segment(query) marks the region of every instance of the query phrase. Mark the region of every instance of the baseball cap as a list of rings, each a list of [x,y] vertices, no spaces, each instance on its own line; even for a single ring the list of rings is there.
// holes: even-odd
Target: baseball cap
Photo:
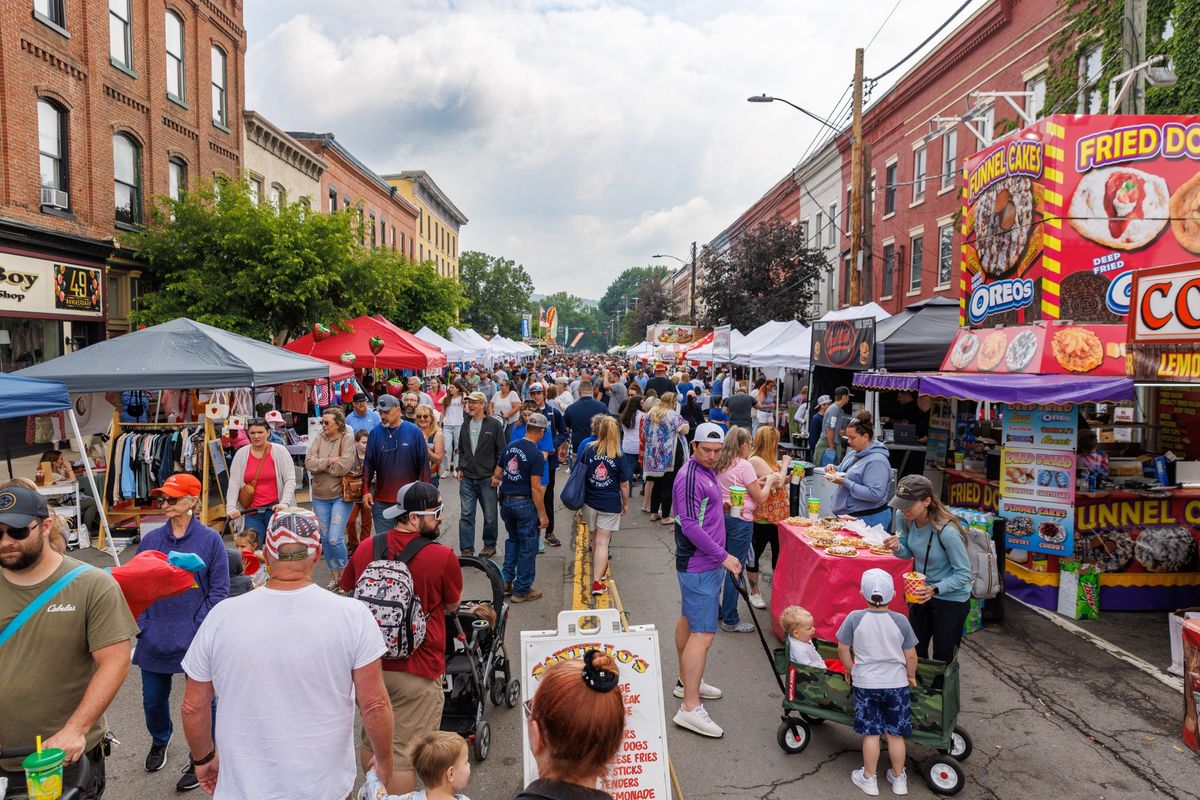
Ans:
[[[547,429],[549,427],[549,423],[545,415],[540,413],[531,413],[526,422],[526,426],[543,430]]]
[[[201,482],[191,474],[185,473],[177,473],[169,476],[161,487],[151,490],[150,495],[161,495],[175,498],[189,496],[196,497],[200,495],[202,490]]]
[[[0,490],[0,522],[5,524],[12,528],[23,528],[28,526],[36,519],[45,519],[49,517],[49,510],[46,500],[37,492],[23,487],[15,486]]]
[[[879,568],[872,568],[863,573],[860,586],[863,597],[869,602],[876,605],[888,605],[895,595],[895,588],[892,576],[884,570]]]
[[[267,527],[264,548],[264,552],[275,560],[286,561],[300,561],[318,552],[320,548],[320,526],[317,516],[311,511],[299,508],[280,510],[272,516]],[[297,554],[283,556],[279,555],[279,547],[292,543],[304,544],[306,548],[303,555]]]
[[[849,388],[844,386],[840,386],[835,389],[834,394],[835,397],[839,397],[848,396],[850,392]]]
[[[824,394],[819,396],[816,402],[818,406],[832,403],[832,399],[828,394]]]
[[[366,394],[362,392],[356,392],[353,397],[352,402],[365,402],[369,399]]]
[[[486,403],[487,401],[486,395],[479,391],[473,391],[467,395],[467,402],[477,402]]]
[[[705,422],[696,427],[694,442],[709,442],[722,443],[726,434],[719,425],[711,422]]]
[[[922,475],[909,475],[900,479],[897,485],[895,494],[889,503],[890,507],[903,511],[909,509],[919,501],[934,496],[933,486],[930,480]]]
[[[424,511],[436,508],[440,503],[440,497],[439,490],[431,484],[423,482],[413,482],[402,487],[397,494],[396,503],[382,512],[383,517],[387,519],[395,519],[402,515],[412,511]]]
[[[666,370],[666,365],[662,362],[656,362],[653,369],[657,372]]]
[[[530,393],[537,392],[544,392],[545,389],[543,384],[539,382],[540,383],[534,383],[529,386],[528,390]]]
[[[399,408],[401,404],[398,398],[390,394],[382,394],[376,401],[376,406],[377,410],[385,410]]]

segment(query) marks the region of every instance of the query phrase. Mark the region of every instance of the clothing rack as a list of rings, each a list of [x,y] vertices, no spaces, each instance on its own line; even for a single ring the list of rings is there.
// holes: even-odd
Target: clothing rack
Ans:
[[[171,423],[164,422],[130,423],[121,422],[119,410],[114,412],[107,445],[108,469],[113,469],[116,442],[123,433],[172,433],[203,424],[204,436],[199,461],[201,472],[201,501],[198,512],[199,520],[207,526],[209,521],[225,517],[225,506],[223,494],[219,481],[215,482],[219,502],[209,504],[210,489],[215,485],[211,480],[215,473],[212,457],[212,443],[217,443],[217,449],[220,453],[220,441],[210,420],[206,418],[199,422]],[[110,521],[138,520],[142,517],[160,513],[159,508],[134,505],[121,508],[113,508],[107,491],[102,491],[100,502]],[[100,534],[100,548],[104,549],[104,530]]]

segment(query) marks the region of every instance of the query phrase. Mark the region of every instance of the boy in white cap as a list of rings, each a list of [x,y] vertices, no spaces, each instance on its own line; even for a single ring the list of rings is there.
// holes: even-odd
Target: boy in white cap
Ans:
[[[917,638],[906,617],[887,608],[896,593],[892,575],[875,567],[864,572],[861,581],[861,592],[869,607],[851,612],[843,622],[837,633],[839,655],[851,679],[855,708],[854,730],[863,736],[863,767],[852,772],[852,782],[870,796],[879,796],[876,771],[880,754],[880,736],[886,734],[891,767],[886,776],[895,795],[907,795],[905,738],[912,730],[910,687],[916,685],[917,654],[915,649]]]

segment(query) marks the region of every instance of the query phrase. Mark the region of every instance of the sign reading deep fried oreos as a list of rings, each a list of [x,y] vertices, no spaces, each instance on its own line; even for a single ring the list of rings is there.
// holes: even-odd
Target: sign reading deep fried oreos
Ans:
[[[842,369],[867,370],[873,367],[875,343],[875,321],[872,317],[847,320],[814,321],[811,331],[811,366],[822,366]]]

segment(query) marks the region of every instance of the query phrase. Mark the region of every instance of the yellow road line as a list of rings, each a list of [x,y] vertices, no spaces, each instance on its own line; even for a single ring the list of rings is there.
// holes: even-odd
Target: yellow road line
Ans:
[[[573,590],[572,595],[572,610],[611,608],[611,602],[607,594],[596,597],[591,596],[592,571],[592,561],[590,549],[590,532],[579,514],[575,518]]]

